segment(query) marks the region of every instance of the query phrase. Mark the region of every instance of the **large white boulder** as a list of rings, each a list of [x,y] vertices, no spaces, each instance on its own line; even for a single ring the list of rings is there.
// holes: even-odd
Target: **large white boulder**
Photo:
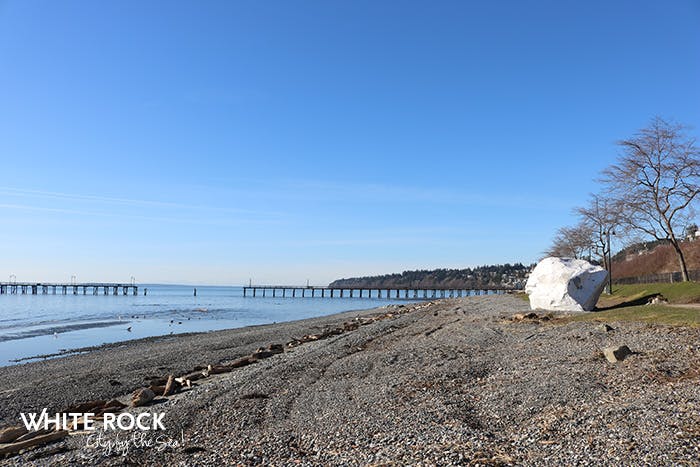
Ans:
[[[595,266],[584,260],[566,258],[548,257],[539,262],[529,276],[525,289],[529,297],[532,310],[589,311],[593,310],[607,282],[608,275],[607,271],[599,266]]]

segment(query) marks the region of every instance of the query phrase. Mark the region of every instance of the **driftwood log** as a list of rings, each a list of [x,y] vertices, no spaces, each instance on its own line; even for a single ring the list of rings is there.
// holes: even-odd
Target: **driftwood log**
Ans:
[[[207,375],[221,374],[224,373],[230,372],[234,369],[232,367],[224,365],[209,365],[206,371]]]
[[[36,446],[43,445],[65,438],[68,434],[68,430],[61,430],[59,431],[52,432],[31,438],[26,440],[0,446],[0,455],[14,454],[24,449]]]
[[[34,438],[38,436],[48,434],[55,430],[44,429],[46,428],[34,431],[30,431],[21,436],[14,440],[14,442],[20,442],[28,440]]]
[[[169,375],[163,392],[163,396],[168,396],[172,394],[176,391],[176,384],[175,379],[173,374]]]
[[[27,433],[28,430],[23,426],[14,426],[10,427],[0,429],[0,443],[6,443],[14,441],[21,436]]]
[[[95,410],[105,406],[107,402],[106,400],[95,400],[92,401],[81,403],[67,408],[62,412],[67,413],[84,413],[95,412]]]
[[[127,405],[115,399],[113,399],[106,403],[99,409],[97,413],[113,413],[118,412],[127,407]]]

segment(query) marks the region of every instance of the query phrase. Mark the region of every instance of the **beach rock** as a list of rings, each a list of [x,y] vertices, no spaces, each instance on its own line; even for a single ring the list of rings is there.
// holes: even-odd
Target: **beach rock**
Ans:
[[[647,305],[667,304],[669,303],[667,299],[662,295],[661,294],[657,294],[649,299],[647,303]]]
[[[524,291],[529,295],[531,309],[566,311],[590,311],[594,309],[598,299],[607,282],[608,275],[607,271],[584,260],[565,258],[548,257],[539,262],[530,275]]]
[[[599,329],[604,332],[611,332],[615,330],[616,329],[609,325],[604,323],[599,326]]]
[[[132,395],[132,405],[135,407],[142,406],[152,401],[155,397],[155,393],[151,389],[147,388],[136,389]]]
[[[609,362],[614,363],[619,361],[623,361],[626,357],[633,354],[629,347],[625,345],[617,347],[608,347],[603,349],[603,352],[606,358]]]

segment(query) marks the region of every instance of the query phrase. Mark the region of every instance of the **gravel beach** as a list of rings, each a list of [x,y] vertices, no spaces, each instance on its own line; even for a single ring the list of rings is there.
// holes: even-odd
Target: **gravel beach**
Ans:
[[[151,406],[126,409],[132,412],[164,412],[164,444],[132,443],[127,453],[90,445],[88,434],[73,434],[64,440],[0,460],[7,465],[509,465],[700,465],[700,329],[608,322],[612,330],[594,322],[569,322],[556,319],[512,319],[513,314],[529,312],[527,302],[513,295],[462,298],[352,312],[300,321],[224,331],[140,340],[101,348],[88,353],[0,369],[0,426],[18,425],[20,412],[47,410],[55,412],[82,401],[117,398],[128,402],[131,392],[158,376],[187,374],[195,367],[228,363],[272,344],[284,344],[312,334],[325,337],[285,347],[285,351],[232,371],[203,378],[174,396],[157,398]],[[609,363],[602,354],[603,347],[625,344],[635,353],[619,363]],[[325,332],[346,325],[345,332]],[[126,433],[104,435],[109,440]]]

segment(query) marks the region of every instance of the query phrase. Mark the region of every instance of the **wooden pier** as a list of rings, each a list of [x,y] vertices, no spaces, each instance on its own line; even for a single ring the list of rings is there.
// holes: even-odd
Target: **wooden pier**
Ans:
[[[451,287],[447,288],[436,287],[426,288],[404,287],[378,288],[374,287],[368,288],[313,286],[252,285],[243,286],[243,297],[252,297],[295,298],[361,298],[384,299],[398,299],[413,300],[462,297],[479,295],[502,294],[512,292],[515,288],[488,288],[472,289]]]
[[[138,294],[138,286],[134,284],[110,283],[31,283],[9,282],[0,283],[0,295],[9,294],[36,295],[112,295],[121,295],[125,296],[131,294],[135,296]]]

